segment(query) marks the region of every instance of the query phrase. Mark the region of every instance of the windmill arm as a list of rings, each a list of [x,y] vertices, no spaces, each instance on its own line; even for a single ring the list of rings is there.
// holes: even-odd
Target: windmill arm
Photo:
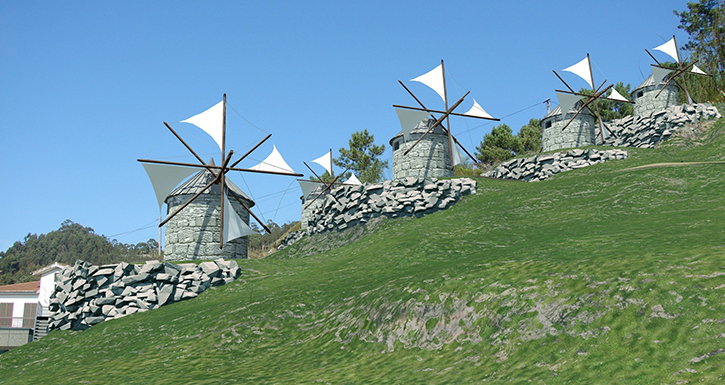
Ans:
[[[404,155],[407,155],[429,132],[438,125],[456,108],[461,104],[464,99],[470,92],[469,91],[462,97],[440,117],[436,121],[414,144],[405,151]]]

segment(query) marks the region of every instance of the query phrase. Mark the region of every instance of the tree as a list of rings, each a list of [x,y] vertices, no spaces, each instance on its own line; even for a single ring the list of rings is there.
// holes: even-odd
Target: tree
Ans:
[[[364,183],[375,183],[382,180],[384,170],[388,168],[388,163],[383,161],[378,158],[385,150],[385,145],[373,145],[374,137],[366,130],[353,133],[349,143],[349,149],[339,148],[340,157],[333,159],[334,164],[340,167],[354,171],[360,181]],[[350,173],[346,173],[342,178],[348,178]]]
[[[480,145],[476,148],[477,152],[476,156],[479,161],[488,164],[493,164],[510,159],[522,151],[521,143],[517,137],[512,135],[512,130],[507,124],[503,124],[494,127],[490,133],[484,135],[483,140]]]
[[[689,39],[683,48],[691,52],[691,57],[698,60],[698,66],[714,77],[707,79],[699,76],[687,76],[688,85],[693,83],[699,85],[704,94],[704,98],[710,101],[725,101],[725,93],[721,90],[725,89],[725,40],[725,1],[719,0],[701,0],[697,2],[688,2],[686,11],[679,12],[675,9],[674,14],[680,17],[680,23],[678,27],[689,34]]]
[[[517,135],[520,145],[520,150],[526,153],[537,152],[541,149],[542,143],[542,133],[541,120],[539,119],[532,118],[529,122],[520,129]]]

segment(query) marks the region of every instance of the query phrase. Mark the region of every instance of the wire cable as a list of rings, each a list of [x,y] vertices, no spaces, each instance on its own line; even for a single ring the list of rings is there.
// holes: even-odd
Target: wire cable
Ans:
[[[268,134],[270,133],[266,131],[257,126],[243,116],[228,102],[227,101],[227,106],[233,110],[237,115],[253,127],[262,132],[266,134]]]

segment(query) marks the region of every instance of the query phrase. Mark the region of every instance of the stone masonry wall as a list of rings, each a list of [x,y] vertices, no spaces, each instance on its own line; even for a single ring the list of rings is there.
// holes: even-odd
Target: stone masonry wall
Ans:
[[[386,181],[382,183],[352,186],[346,185],[335,188],[327,195],[318,199],[319,203],[312,212],[308,224],[308,233],[315,233],[324,232],[332,230],[341,230],[359,223],[365,223],[375,217],[384,216],[392,218],[404,216],[419,216],[448,208],[459,200],[463,195],[476,194],[476,182],[469,178],[463,178],[448,180],[426,179],[409,177],[399,181]]]
[[[164,259],[170,261],[223,258],[232,259],[240,259],[247,258],[247,237],[241,237],[226,243],[223,249],[219,249],[220,206],[219,195],[211,194],[202,194],[166,224],[165,247]],[[186,202],[192,196],[188,195],[179,195],[168,198],[169,213],[173,213],[178,206]],[[231,203],[236,212],[245,223],[249,223],[249,214],[236,200],[232,199]]]
[[[666,109],[653,112],[643,116],[630,116],[607,123],[608,127],[617,135],[605,139],[604,145],[624,147],[652,148],[658,143],[667,139],[675,132],[687,124],[693,124],[704,120],[719,119],[721,116],[716,107],[706,104],[694,104],[690,105],[673,106]]]
[[[670,84],[663,89],[661,85],[651,85],[635,91],[634,94],[635,95],[633,110],[633,115],[638,116],[644,116],[649,115],[654,112],[662,110],[678,104],[678,98],[679,92],[677,86]],[[639,93],[642,95],[638,97],[635,96]]]
[[[158,261],[149,261],[140,266],[125,263],[97,266],[80,260],[61,271],[56,277],[55,291],[51,296],[49,308],[52,313],[49,329],[72,330],[81,330],[108,319],[120,318],[127,315],[157,308],[161,306],[182,300],[195,297],[208,288],[232,282],[242,273],[236,261],[226,261],[220,259],[213,262],[182,264],[162,263]]]
[[[589,113],[583,113],[579,115],[562,131],[565,124],[573,117],[574,113],[568,113],[565,120],[560,115],[550,118],[552,125],[542,131],[542,143],[544,152],[567,148],[571,148],[594,145],[596,141],[595,134],[594,119]]]
[[[627,152],[620,150],[614,150],[600,151],[593,149],[588,150],[574,149],[568,151],[515,159],[502,163],[492,170],[482,174],[481,176],[487,177],[527,181],[533,182],[542,180],[558,173],[589,166],[595,164],[614,159],[624,159],[628,157]]]

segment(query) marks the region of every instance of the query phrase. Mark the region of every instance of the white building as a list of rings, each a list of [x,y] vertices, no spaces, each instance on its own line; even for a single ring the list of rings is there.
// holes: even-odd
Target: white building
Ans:
[[[31,273],[42,278],[38,281],[0,286],[0,353],[38,339],[47,334],[47,327],[50,314],[48,307],[51,293],[55,290],[55,275],[67,266],[57,262]]]

